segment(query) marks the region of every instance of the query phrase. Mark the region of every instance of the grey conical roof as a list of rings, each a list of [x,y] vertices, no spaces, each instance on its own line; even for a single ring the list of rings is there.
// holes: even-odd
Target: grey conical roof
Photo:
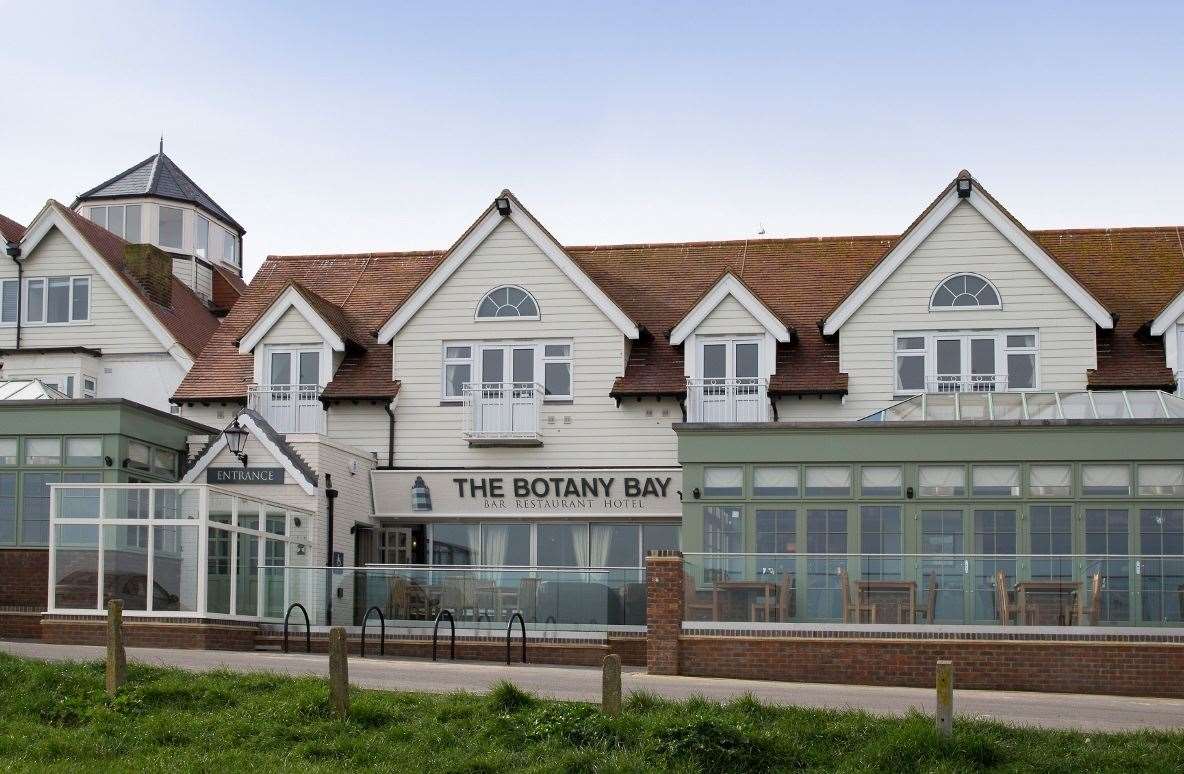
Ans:
[[[192,204],[233,227],[242,235],[246,230],[206,193],[161,150],[157,153],[123,172],[78,196],[78,201],[98,199],[152,196]]]

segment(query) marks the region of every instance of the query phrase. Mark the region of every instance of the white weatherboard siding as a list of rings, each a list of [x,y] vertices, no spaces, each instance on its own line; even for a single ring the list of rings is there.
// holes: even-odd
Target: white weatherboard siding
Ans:
[[[181,404],[181,416],[185,418],[217,429],[221,429],[228,425],[231,421],[244,406],[246,402],[244,397],[242,404],[230,404],[219,402],[204,404],[199,402],[191,406],[187,404]]]
[[[261,339],[261,344],[265,346],[275,344],[298,344],[319,345],[323,343],[321,336],[298,311],[290,307]]]
[[[962,202],[843,326],[840,333],[840,371],[849,374],[849,392],[840,418],[857,419],[894,402],[893,333],[912,330],[1035,329],[1039,331],[1039,387],[1043,390],[1078,390],[1086,387],[1086,370],[1096,367],[1095,323],[971,206]],[[1000,290],[1003,310],[928,311],[931,293],[944,278],[959,272],[974,272],[987,278]]]
[[[184,370],[169,354],[159,353],[155,354],[104,356],[101,360],[101,367],[98,376],[98,398],[125,398],[167,412],[173,407],[168,401],[186,374]]]
[[[396,410],[396,465],[434,466],[599,465],[670,465],[676,461],[676,438],[669,425],[682,417],[675,402],[625,400],[619,409],[609,394],[614,380],[624,372],[625,340],[618,328],[511,222],[504,221],[394,338],[394,377],[402,382]],[[535,448],[470,448],[462,437],[464,408],[459,404],[441,405],[442,346],[444,341],[570,339],[573,347],[573,403],[544,405],[542,417],[543,446]],[[489,290],[504,284],[516,284],[532,293],[540,306],[540,321],[501,320],[476,322],[474,315],[478,303]]]
[[[376,405],[368,401],[355,404],[348,402],[330,403],[327,414],[326,435],[337,442],[354,448],[373,459],[372,452],[376,455],[379,464],[386,465],[389,440],[389,417],[382,405]]]
[[[737,299],[729,295],[711,312],[695,330],[695,335],[765,335],[765,329],[743,306]]]
[[[63,276],[89,276],[91,280],[90,302],[90,322],[65,325],[23,325],[21,335],[21,348],[86,347],[100,350],[105,354],[166,352],[159,341],[140,321],[135,314],[62,234],[55,228],[25,257],[24,278]],[[0,327],[0,348],[8,349],[14,347],[15,327]],[[16,267],[11,260],[2,260],[0,264],[0,279],[16,278]]]

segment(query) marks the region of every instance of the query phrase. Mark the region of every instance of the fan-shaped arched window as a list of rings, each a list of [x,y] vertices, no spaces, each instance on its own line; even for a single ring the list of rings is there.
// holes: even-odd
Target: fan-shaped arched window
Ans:
[[[484,297],[478,307],[476,315],[477,319],[496,318],[518,318],[537,319],[539,315],[538,305],[532,296],[523,289],[513,286],[502,286],[491,291]]]
[[[944,280],[937,288],[933,294],[930,305],[933,309],[950,308],[1001,308],[1000,296],[994,286],[984,278],[975,274],[956,274]]]

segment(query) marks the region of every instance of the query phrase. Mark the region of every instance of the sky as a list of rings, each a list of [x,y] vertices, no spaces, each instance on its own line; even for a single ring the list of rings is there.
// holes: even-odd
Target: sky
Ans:
[[[1181,224],[1184,220],[1184,58],[1184,3],[617,3],[185,3],[40,3],[0,0],[0,87],[9,115],[0,125],[0,213],[27,223],[49,197],[65,201],[153,154],[163,133],[167,153],[246,228],[245,255],[248,276],[271,254],[424,249],[448,247],[502,188],[510,188],[563,244],[733,239],[749,237],[900,233],[960,169],[967,168],[1029,228]]]

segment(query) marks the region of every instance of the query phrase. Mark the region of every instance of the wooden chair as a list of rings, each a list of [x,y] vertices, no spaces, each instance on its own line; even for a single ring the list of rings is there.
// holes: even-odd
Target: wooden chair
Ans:
[[[1102,574],[1099,572],[1091,576],[1090,583],[1090,597],[1088,613],[1089,626],[1098,626],[1100,621],[1101,613],[1102,591]]]
[[[864,603],[853,596],[846,568],[840,565],[836,571],[839,577],[843,606],[843,615],[844,623],[863,623],[862,617],[864,613],[868,614],[868,623],[877,623],[877,605]]]
[[[769,605],[770,617],[779,622],[787,622],[794,616],[796,605],[795,597],[796,591],[796,578],[791,572],[785,572],[776,587],[775,598],[776,606]],[[754,599],[750,606],[750,621],[758,621],[764,614],[766,609],[765,596],[761,595]]]
[[[938,577],[936,573],[929,573],[927,577],[929,582],[925,589],[925,603],[919,608],[914,611],[916,615],[919,623],[924,623],[931,624],[935,623],[936,604],[939,587]]]
[[[996,571],[995,580],[996,612],[1001,625],[1006,626],[1014,623],[1019,625],[1018,610],[1014,607],[1011,595],[1007,588],[1007,576],[1002,569]]]
[[[688,620],[712,620],[715,614],[714,592],[703,592],[699,591],[692,576],[688,573],[684,573],[684,617]],[[694,613],[706,613],[706,619],[695,618]]]
[[[400,576],[395,576],[390,579],[387,613],[392,619],[407,619],[411,618],[410,603],[410,584],[407,578]]]

